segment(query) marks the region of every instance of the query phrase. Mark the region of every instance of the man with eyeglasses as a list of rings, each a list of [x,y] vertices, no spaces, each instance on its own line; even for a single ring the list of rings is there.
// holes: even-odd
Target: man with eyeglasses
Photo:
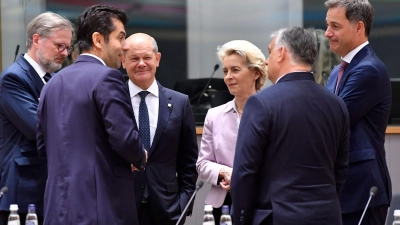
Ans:
[[[27,53],[19,56],[15,62],[4,70],[0,76],[0,165],[1,169],[0,180],[0,187],[8,186],[8,193],[2,197],[0,203],[0,225],[7,224],[10,204],[18,204],[21,224],[25,224],[28,204],[35,204],[39,220],[39,224],[43,224],[43,202],[47,172],[47,162],[38,157],[36,142],[37,110],[41,90],[47,81],[51,78],[53,73],[61,68],[64,60],[73,49],[70,45],[74,30],[72,24],[66,19],[57,14],[50,12],[46,12],[33,19],[29,24],[27,30]]]

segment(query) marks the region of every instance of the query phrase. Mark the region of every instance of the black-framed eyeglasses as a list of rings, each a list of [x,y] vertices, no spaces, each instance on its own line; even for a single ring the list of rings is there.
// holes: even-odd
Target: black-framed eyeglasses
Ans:
[[[73,52],[74,48],[73,46],[69,46],[69,47],[65,44],[64,43],[60,43],[55,41],[50,38],[47,37],[47,39],[51,40],[52,41],[53,41],[54,45],[57,46],[59,52],[63,52],[66,48],[69,56],[72,52]]]

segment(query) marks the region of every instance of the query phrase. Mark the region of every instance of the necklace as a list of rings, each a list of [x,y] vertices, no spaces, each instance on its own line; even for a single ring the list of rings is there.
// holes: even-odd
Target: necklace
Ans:
[[[241,111],[239,110],[236,103],[235,104],[235,105],[237,113],[242,114],[243,110]]]

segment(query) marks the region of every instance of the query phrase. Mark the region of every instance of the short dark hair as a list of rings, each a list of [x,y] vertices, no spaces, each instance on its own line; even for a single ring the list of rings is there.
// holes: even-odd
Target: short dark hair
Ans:
[[[126,26],[128,19],[124,11],[120,9],[111,6],[105,5],[95,5],[87,8],[79,16],[77,20],[77,42],[80,52],[91,49],[93,45],[92,34],[95,32],[97,32],[104,36],[106,42],[110,41],[109,40],[109,34],[115,30],[112,20],[112,18],[118,19]]]
[[[330,8],[344,7],[346,11],[345,15],[348,20],[353,24],[357,23],[357,22],[361,21],[364,23],[365,29],[365,35],[368,37],[370,33],[372,26],[374,15],[374,10],[372,6],[369,2],[368,0],[329,0],[325,2],[325,6],[329,9]]]
[[[317,46],[317,42],[315,36],[309,31],[305,29],[298,27],[286,27],[288,28],[283,28],[275,32],[271,35],[271,39],[276,37],[275,44],[275,48],[279,48],[279,47],[283,46],[287,49],[291,56],[293,63],[303,63],[312,66],[316,59],[318,47]]]

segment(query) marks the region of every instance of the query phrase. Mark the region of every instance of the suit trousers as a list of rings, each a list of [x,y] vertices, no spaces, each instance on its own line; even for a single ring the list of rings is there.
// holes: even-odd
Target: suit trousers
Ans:
[[[361,225],[385,225],[388,210],[388,206],[376,206],[378,207],[374,207],[368,208],[363,218]],[[357,225],[362,216],[363,210],[362,211],[358,211],[351,213],[342,214],[342,217],[343,225]]]

